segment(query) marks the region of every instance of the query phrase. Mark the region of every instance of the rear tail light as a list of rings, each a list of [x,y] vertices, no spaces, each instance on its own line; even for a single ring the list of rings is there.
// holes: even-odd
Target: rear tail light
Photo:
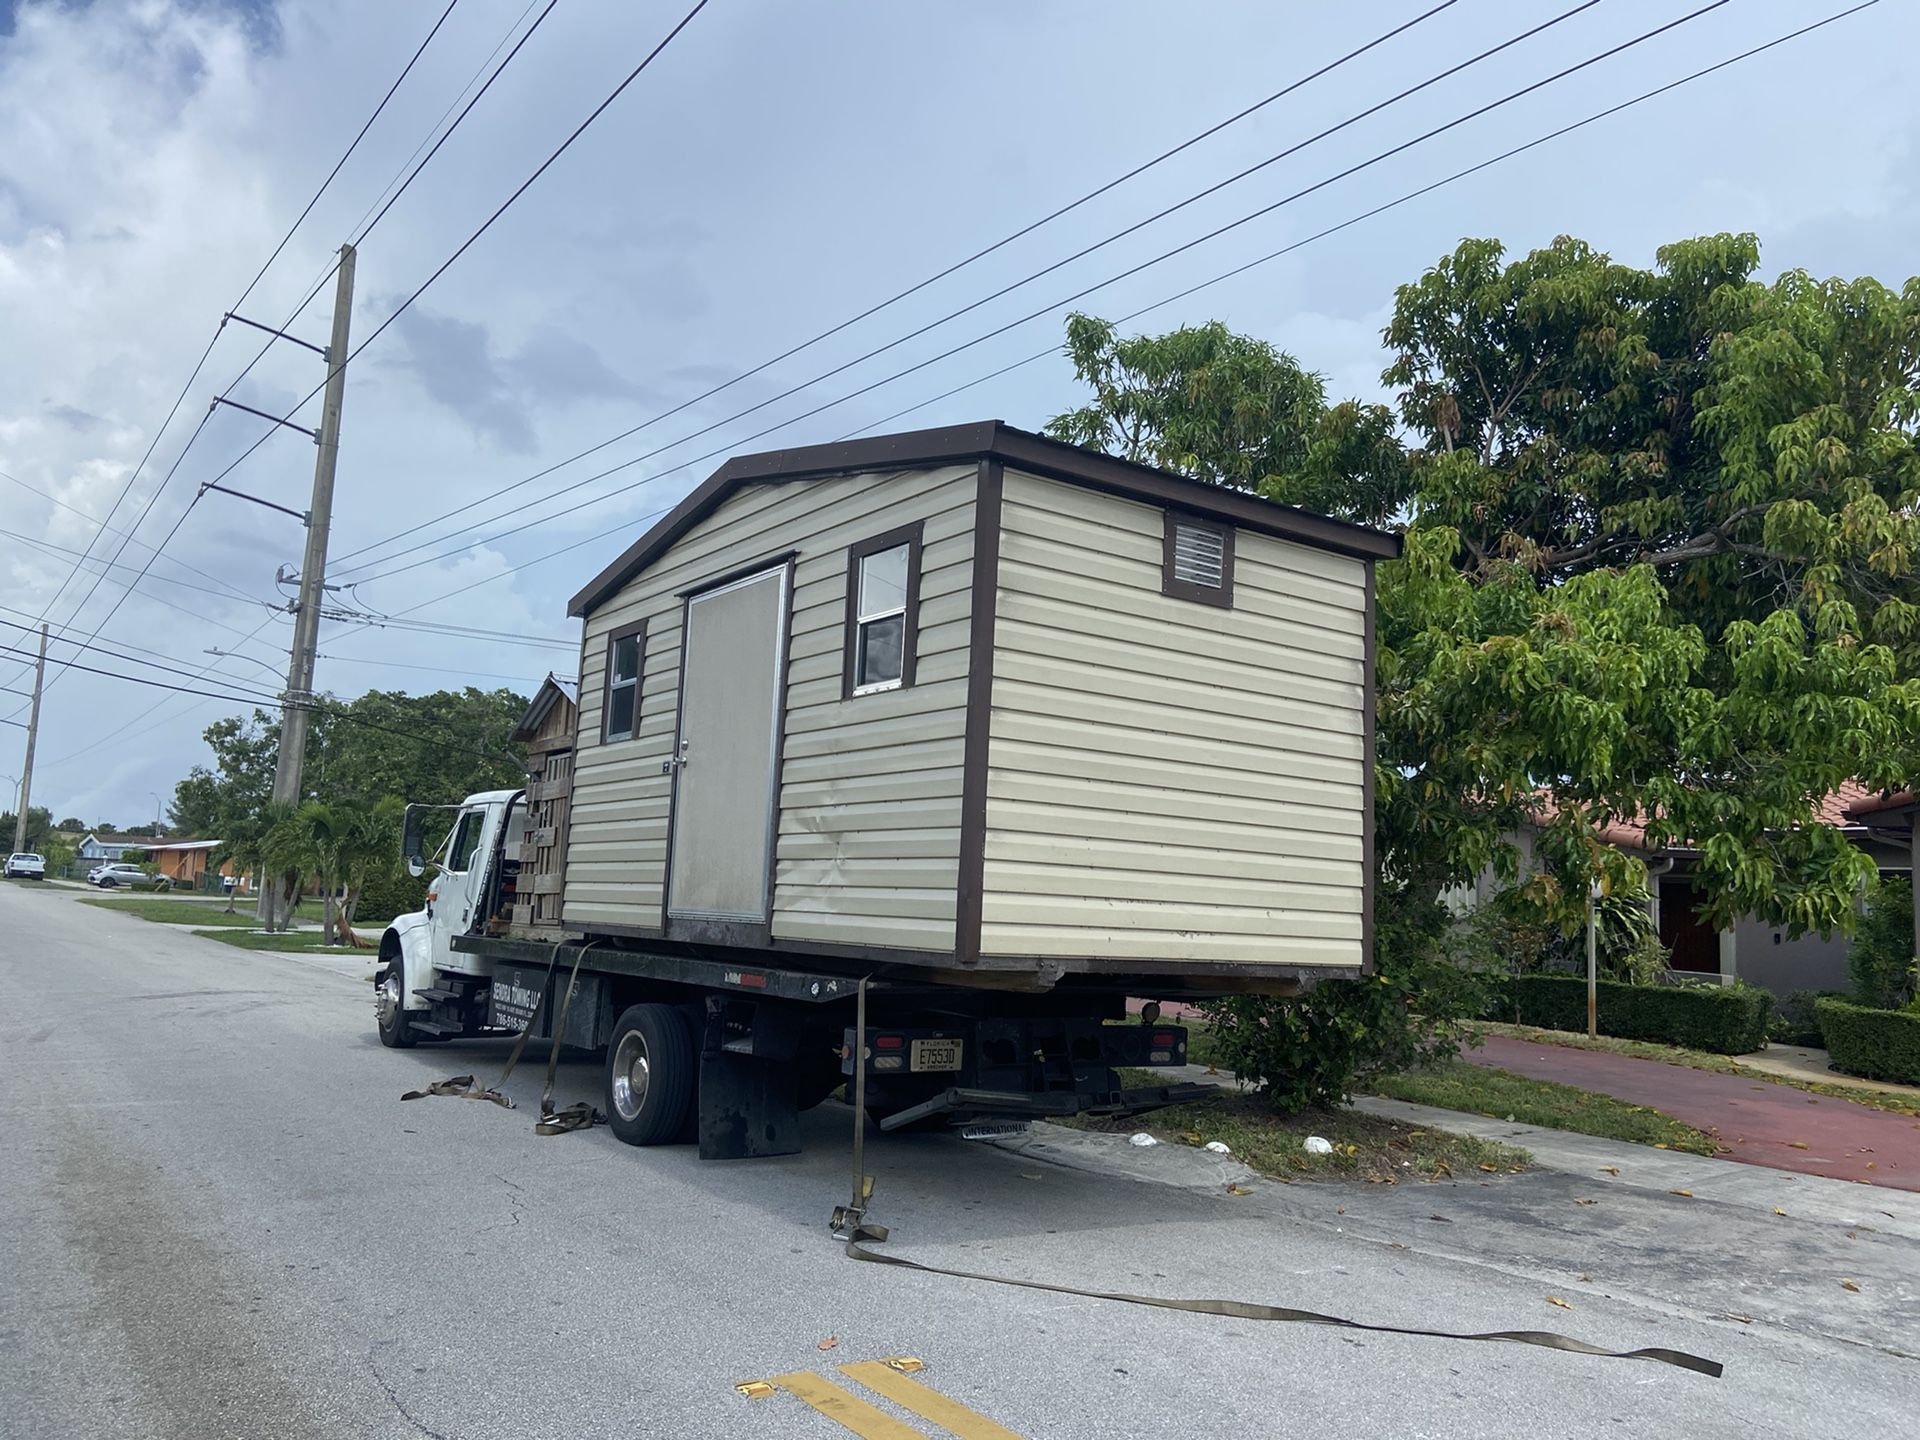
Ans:
[[[873,1049],[881,1051],[896,1051],[904,1048],[904,1037],[897,1035],[879,1035],[873,1039]]]

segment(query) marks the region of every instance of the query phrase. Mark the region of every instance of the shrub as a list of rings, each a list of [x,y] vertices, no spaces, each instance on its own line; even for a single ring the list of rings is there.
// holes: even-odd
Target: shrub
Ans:
[[[1869,893],[1866,912],[1851,946],[1848,963],[1856,1002],[1864,1007],[1897,1009],[1914,997],[1914,898],[1911,880],[1906,877],[1882,878]]]
[[[1840,999],[1822,998],[1816,1002],[1816,1015],[1834,1067],[1844,1072],[1862,1077],[1920,1086],[1920,1012],[1876,1009],[1852,1004]]]
[[[1376,972],[1358,979],[1322,981],[1297,998],[1233,997],[1201,1006],[1212,1028],[1213,1061],[1258,1086],[1265,1101],[1284,1114],[1342,1102],[1360,1080],[1453,1057],[1472,1017],[1485,1007],[1487,976],[1452,961],[1429,937],[1384,908]]]
[[[1826,990],[1798,990],[1790,993],[1782,1000],[1776,1001],[1776,1008],[1768,1023],[1768,1040],[1774,1043],[1805,1046],[1819,1046],[1824,1043],[1815,1009],[1816,1001],[1825,998],[1847,998],[1845,992]]]
[[[1598,984],[1598,1029],[1602,1034],[1728,1054],[1747,1053],[1764,1045],[1773,998],[1768,991],[1746,984],[1702,986],[1634,985],[1601,980]],[[1586,1027],[1586,981],[1579,976],[1525,975],[1506,978],[1499,986],[1499,1003],[1493,1017],[1554,1029],[1584,1031]]]
[[[412,877],[403,869],[396,867],[389,872],[371,877],[362,891],[354,919],[357,925],[386,921],[398,915],[417,911],[424,907],[427,877]]]

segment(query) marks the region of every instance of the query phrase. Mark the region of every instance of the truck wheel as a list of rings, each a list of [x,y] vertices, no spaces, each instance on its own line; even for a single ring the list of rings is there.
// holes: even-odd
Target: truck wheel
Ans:
[[[679,1011],[666,1004],[648,1003],[629,1006],[617,1020],[609,1046],[605,1085],[606,1112],[610,1131],[625,1143],[644,1146],[671,1143],[680,1138],[691,1109],[695,1079],[695,1051],[688,1024]]]
[[[381,973],[376,984],[376,1012],[379,1038],[386,1048],[409,1048],[415,1045],[418,1037],[405,1019],[403,965],[401,957],[393,956]]]

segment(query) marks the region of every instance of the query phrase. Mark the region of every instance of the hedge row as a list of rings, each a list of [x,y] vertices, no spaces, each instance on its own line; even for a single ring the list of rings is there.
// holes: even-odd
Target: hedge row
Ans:
[[[1773,999],[1768,991],[1751,986],[1645,986],[1601,980],[1598,985],[1598,1031],[1606,1036],[1663,1043],[1725,1054],[1743,1054],[1763,1046]],[[1584,1032],[1587,1022],[1587,983],[1583,977],[1539,974],[1508,977],[1498,983],[1498,1009],[1492,1017],[1552,1029]]]
[[[1820,999],[1815,1007],[1824,1040],[1835,1068],[1851,1075],[1920,1086],[1920,1013],[1863,1007],[1836,999]]]

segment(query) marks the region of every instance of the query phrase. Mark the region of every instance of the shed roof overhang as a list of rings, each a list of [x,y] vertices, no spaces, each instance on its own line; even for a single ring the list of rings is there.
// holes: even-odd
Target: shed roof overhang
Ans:
[[[992,460],[1023,471],[1194,514],[1321,549],[1369,560],[1397,557],[1402,539],[1396,534],[1354,524],[1023,431],[997,421],[987,421],[736,457],[726,462],[571,599],[569,615],[585,616],[609,599],[743,485],[814,479],[837,474]]]

